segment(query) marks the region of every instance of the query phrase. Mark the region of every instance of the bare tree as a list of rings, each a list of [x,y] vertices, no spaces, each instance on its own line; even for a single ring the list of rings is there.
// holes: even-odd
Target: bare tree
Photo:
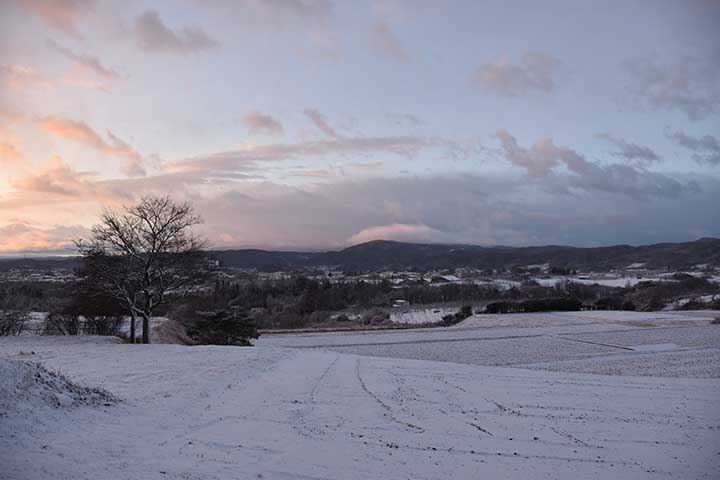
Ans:
[[[158,306],[167,303],[169,295],[181,295],[196,286],[205,267],[204,242],[193,234],[192,228],[202,222],[189,202],[177,203],[166,197],[143,197],[137,205],[127,207],[120,211],[106,210],[101,217],[100,223],[94,226],[90,240],[77,242],[85,261],[85,273],[93,279],[99,292],[108,293],[118,300],[129,313],[131,320],[131,341],[135,342],[136,318],[142,318],[142,343],[149,343],[149,321]]]

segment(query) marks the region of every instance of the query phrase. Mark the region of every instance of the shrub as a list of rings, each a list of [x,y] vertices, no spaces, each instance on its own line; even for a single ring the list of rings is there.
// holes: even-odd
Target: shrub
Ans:
[[[0,336],[19,335],[22,331],[24,327],[26,319],[27,318],[25,313],[18,311],[9,310],[5,311],[0,311]]]
[[[81,323],[79,315],[63,310],[55,310],[48,314],[45,321],[45,325],[44,334],[49,335],[78,335],[81,331]]]
[[[67,308],[52,311],[46,316],[43,334],[48,335],[81,335],[79,334],[110,336],[119,335],[123,320],[123,316],[111,315],[90,315],[84,316]]]
[[[384,323],[389,320],[390,316],[388,312],[378,309],[374,309],[364,314],[363,319],[363,324],[368,325],[376,324],[380,324]]]
[[[623,302],[622,297],[618,296],[613,296],[611,297],[606,297],[600,298],[594,302],[594,308],[601,310],[620,310],[622,306]]]
[[[454,314],[449,314],[442,317],[442,326],[450,326],[459,323],[472,315],[472,307],[469,305],[464,305]]]
[[[123,321],[123,316],[107,315],[93,315],[84,318],[83,327],[83,333],[87,335],[92,335],[111,336],[119,334]]]
[[[484,313],[488,314],[509,313],[519,312],[519,304],[512,302],[501,301],[497,302],[493,302],[489,304],[485,307]]]
[[[622,306],[622,310],[629,311],[635,311],[636,309],[636,305],[630,300],[628,300],[624,302]]]
[[[192,327],[188,328],[188,335],[196,342],[200,344],[223,345],[250,346],[252,344],[250,340],[258,338],[259,336],[255,322],[249,318],[247,312],[221,310],[216,312],[198,312],[199,318]]]
[[[576,299],[567,297],[565,298],[550,298],[530,300],[521,303],[524,312],[560,311],[577,311],[581,309],[583,303]]]
[[[525,313],[549,311],[579,311],[582,307],[582,302],[576,299],[568,297],[563,297],[559,298],[549,298],[533,299],[520,302],[494,302],[486,306],[485,313]]]

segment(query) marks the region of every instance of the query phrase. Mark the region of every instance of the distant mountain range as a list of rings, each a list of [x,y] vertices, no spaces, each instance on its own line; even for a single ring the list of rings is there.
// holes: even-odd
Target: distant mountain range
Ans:
[[[221,266],[231,268],[254,268],[267,271],[291,270],[326,265],[335,265],[347,271],[367,272],[385,269],[422,271],[436,269],[452,269],[460,267],[485,268],[510,268],[517,266],[548,264],[553,266],[598,271],[627,267],[632,264],[642,263],[649,269],[687,269],[699,264],[720,265],[720,239],[703,238],[695,241],[679,243],[665,243],[641,246],[618,245],[605,247],[586,248],[562,246],[516,247],[485,247],[470,245],[421,244],[378,240],[357,245],[337,251],[315,252],[293,252],[252,249],[226,250],[210,252],[212,257],[220,261]],[[79,265],[79,258],[20,258],[0,260],[0,270],[31,268],[37,270],[50,270],[56,268],[73,268]]]
[[[704,238],[696,241],[680,243],[666,243],[636,247],[627,245],[591,248],[582,248],[562,246],[520,247],[485,247],[470,245],[451,245],[406,243],[390,241],[372,241],[336,251],[320,252],[276,252],[260,250],[230,250],[213,252],[214,256],[226,267],[278,270],[325,265],[337,265],[343,269],[364,272],[385,269],[422,271],[432,269],[449,269],[461,267],[484,268],[504,268],[547,263],[553,266],[581,269],[603,270],[626,267],[635,263],[645,263],[648,268],[686,269],[699,264],[720,265],[720,239]]]

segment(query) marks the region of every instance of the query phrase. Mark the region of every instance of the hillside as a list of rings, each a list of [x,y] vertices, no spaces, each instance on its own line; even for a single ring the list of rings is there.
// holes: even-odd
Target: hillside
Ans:
[[[696,241],[680,243],[666,243],[643,246],[618,245],[605,247],[585,248],[562,246],[516,247],[485,247],[470,245],[419,244],[388,241],[373,241],[353,246],[342,250],[317,253],[277,252],[258,250],[231,250],[213,253],[225,266],[239,268],[283,269],[325,265],[337,265],[347,270],[368,271],[383,269],[406,269],[419,270],[466,267],[485,268],[509,268],[516,266],[548,263],[552,265],[584,269],[601,270],[626,267],[634,263],[645,263],[648,268],[684,269],[699,264],[720,265],[720,239],[705,238]]]
[[[720,265],[720,239],[705,238],[694,241],[679,243],[665,243],[641,246],[620,245],[589,248],[561,246],[507,247],[502,246],[490,247],[467,245],[422,244],[379,240],[360,244],[337,251],[315,252],[295,252],[252,249],[225,250],[210,252],[212,257],[218,260],[223,267],[234,268],[252,268],[269,271],[291,270],[316,266],[334,265],[346,270],[368,272],[382,269],[409,270],[450,269],[462,267],[499,269],[547,263],[554,266],[599,271],[626,267],[635,263],[644,263],[647,268],[660,269],[687,269],[699,264]],[[76,268],[79,264],[77,257],[60,258],[0,259],[0,271],[19,269],[49,270],[60,268]]]

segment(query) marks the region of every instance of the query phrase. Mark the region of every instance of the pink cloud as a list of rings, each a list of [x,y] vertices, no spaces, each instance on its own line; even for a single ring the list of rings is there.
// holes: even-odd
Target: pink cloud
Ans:
[[[59,137],[73,140],[88,147],[109,155],[124,157],[127,159],[123,169],[124,173],[130,176],[141,176],[146,174],[142,164],[142,158],[138,152],[128,144],[110,131],[107,132],[108,140],[104,140],[96,131],[83,122],[57,116],[47,116],[39,121],[39,126],[45,131]]]
[[[25,223],[14,223],[0,227],[0,253],[4,254],[34,251],[56,251],[60,250],[65,251],[74,249],[73,241],[87,235],[88,231],[86,228],[79,226],[57,226],[49,228],[40,228],[29,225]]]
[[[88,193],[94,190],[93,186],[90,180],[94,175],[94,173],[86,172],[77,172],[64,162],[59,156],[55,155],[47,162],[35,171],[15,179],[11,179],[8,184],[17,190],[46,194],[58,195],[69,197],[73,197]]]
[[[394,224],[370,227],[362,230],[348,239],[346,243],[353,244],[358,244],[373,240],[391,240],[409,242],[415,242],[436,241],[443,236],[443,233],[424,224],[408,224],[396,223]]]
[[[0,166],[7,168],[16,168],[25,164],[24,159],[17,147],[13,143],[2,141],[0,141]]]
[[[20,7],[40,18],[43,23],[52,28],[58,29],[66,34],[77,38],[81,38],[77,28],[77,23],[81,17],[93,8],[96,2],[95,0],[14,0]]]
[[[388,57],[398,61],[405,62],[409,61],[409,55],[394,32],[384,20],[379,20],[372,28],[370,37],[371,45],[374,49]]]
[[[324,115],[323,115],[318,111],[314,109],[307,109],[303,111],[307,117],[311,120],[313,124],[325,134],[329,137],[336,139],[340,139],[340,135],[336,131],[327,121]]]
[[[78,54],[52,40],[47,40],[46,45],[51,49],[56,51],[77,65],[94,73],[108,80],[115,80],[120,78],[120,74],[116,71],[103,65],[102,61],[98,57],[87,54]]]
[[[250,113],[243,117],[243,122],[251,134],[259,134],[266,133],[276,135],[282,134],[284,130],[281,123],[270,115],[255,111]]]
[[[506,60],[482,65],[477,69],[472,79],[475,84],[487,91],[502,96],[515,97],[535,93],[550,93],[555,87],[555,77],[557,68],[560,64],[559,60],[548,54],[536,52],[525,53],[520,63],[514,64]]]
[[[19,90],[30,88],[48,88],[52,86],[52,82],[33,68],[21,65],[16,65],[2,64],[0,67],[0,79],[5,86],[12,89]]]

